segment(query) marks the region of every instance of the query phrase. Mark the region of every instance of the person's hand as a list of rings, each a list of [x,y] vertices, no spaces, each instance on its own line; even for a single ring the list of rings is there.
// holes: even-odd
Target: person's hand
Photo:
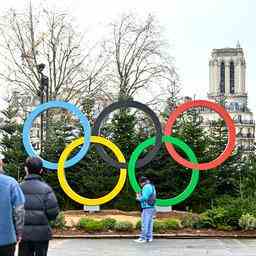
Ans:
[[[22,236],[17,234],[17,239],[16,237],[17,243],[18,244],[21,242],[22,238]]]

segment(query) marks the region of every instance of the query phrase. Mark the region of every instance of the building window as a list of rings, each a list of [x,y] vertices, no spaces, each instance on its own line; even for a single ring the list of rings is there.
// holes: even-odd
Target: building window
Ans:
[[[233,94],[235,93],[235,78],[234,63],[233,60],[230,64],[230,93]]]
[[[235,111],[235,103],[233,102],[231,102],[229,106],[228,110],[233,111]]]
[[[221,63],[220,72],[220,93],[225,93],[225,66],[224,62]]]

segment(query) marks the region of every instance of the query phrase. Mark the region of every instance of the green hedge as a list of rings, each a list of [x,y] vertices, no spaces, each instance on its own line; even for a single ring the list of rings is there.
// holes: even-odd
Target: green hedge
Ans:
[[[168,219],[164,221],[165,224],[167,228],[167,230],[176,230],[182,228],[181,221],[177,219]]]
[[[167,219],[163,221],[155,221],[154,224],[154,232],[161,233],[166,232],[172,230],[177,230],[181,228],[182,228],[181,221],[177,219]]]
[[[141,220],[140,220],[138,221],[137,222],[135,228],[138,230],[142,229],[141,228]]]
[[[216,206],[217,207],[221,207],[225,209],[226,213],[227,221],[227,225],[229,225],[236,228],[239,228],[239,220],[241,216],[247,214],[247,213],[252,215],[252,216],[256,217],[256,199],[254,198],[234,198],[226,196],[226,197],[221,198],[217,201]]]
[[[138,229],[137,230],[141,228],[141,221],[137,222],[135,228],[132,223],[128,221],[116,221],[115,219],[109,218],[99,221],[93,219],[85,218],[81,218],[77,225],[78,229],[84,230],[88,232],[99,232],[103,231],[112,230],[122,232],[130,232],[136,229]],[[177,219],[167,219],[163,221],[154,221],[154,231],[157,232],[161,233],[162,232],[166,232],[170,230],[176,230],[182,228],[181,221]]]
[[[102,221],[98,221],[93,219],[85,218],[81,218],[78,223],[77,227],[80,229],[84,230],[88,232],[97,232],[104,231],[105,229],[104,225]]]
[[[113,230],[115,226],[115,225],[117,222],[115,219],[111,218],[107,218],[105,219],[104,219],[101,221],[103,225],[105,230]]]
[[[242,229],[247,230],[252,230],[256,229],[256,219],[253,215],[249,214],[245,214],[244,216],[243,214],[239,220],[239,225]]]
[[[125,221],[119,221],[121,222],[116,222],[114,226],[114,230],[119,231],[125,232],[126,231],[132,231],[133,229],[133,224],[131,222]]]
[[[109,230],[122,231],[132,231],[133,229],[133,225],[131,222],[125,221],[121,221],[119,222],[114,219],[110,218],[105,219],[101,220],[96,220],[88,218],[81,218],[78,223],[77,226],[80,230],[83,230],[89,232],[100,232]]]
[[[154,228],[154,232],[159,233],[163,233],[167,231],[168,229],[167,230],[167,225],[162,221],[155,221],[154,223],[153,230]]]
[[[220,230],[224,230],[239,229],[239,228],[246,229],[252,229],[254,225],[253,223],[256,216],[256,200],[253,198],[249,199],[245,199],[228,197],[223,197],[217,201],[216,206],[199,215],[199,218],[191,219],[191,216],[184,220],[183,220],[182,224],[188,226],[195,228],[212,228]]]
[[[200,218],[199,216],[191,213],[189,213],[185,215],[182,219],[181,223],[182,227],[187,228],[195,228],[195,227],[198,222]]]
[[[175,219],[170,218],[162,221],[154,221],[153,227],[155,232],[161,233],[162,232],[166,232],[170,230],[176,230],[182,228],[181,220]],[[139,220],[136,224],[136,228],[137,230],[141,229],[141,220]]]
[[[159,221],[154,221],[154,232],[159,233],[164,233],[173,230],[177,230],[183,228],[191,228],[195,229],[210,228],[221,230],[229,231],[233,229],[237,229],[252,230],[256,229],[256,216],[250,213],[240,214],[249,209],[243,208],[237,206],[237,201],[231,203],[225,207],[215,207],[199,215],[197,215],[190,213],[185,216],[182,220],[172,218]],[[134,227],[132,223],[128,221],[117,221],[112,218],[108,218],[101,220],[96,220],[88,218],[81,218],[76,227],[87,232],[100,232],[109,230],[123,232],[130,232],[136,229],[137,230],[141,229],[141,220],[138,221]],[[50,223],[53,228],[66,229],[66,224],[63,212],[61,213],[55,221]],[[235,206],[239,207],[235,210]]]

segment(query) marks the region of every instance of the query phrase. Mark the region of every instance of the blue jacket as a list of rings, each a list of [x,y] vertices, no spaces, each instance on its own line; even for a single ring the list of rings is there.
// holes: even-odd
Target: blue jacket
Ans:
[[[148,208],[154,208],[154,206],[148,204],[147,201],[149,200],[153,193],[156,194],[156,192],[154,186],[152,184],[148,183],[149,184],[144,185],[142,189],[141,196],[140,194],[139,200],[141,204],[141,208],[143,209]]]
[[[0,246],[4,246],[16,243],[16,233],[14,219],[14,209],[17,208],[25,203],[25,199],[19,185],[16,180],[0,172],[0,228]]]

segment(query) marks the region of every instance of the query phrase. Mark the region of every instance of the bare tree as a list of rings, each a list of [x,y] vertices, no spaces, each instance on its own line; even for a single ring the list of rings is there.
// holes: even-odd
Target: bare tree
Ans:
[[[122,16],[121,20],[112,24],[111,23],[112,33],[112,37],[108,42],[108,48],[112,57],[112,67],[110,77],[110,81],[115,85],[115,89],[119,98],[128,98],[133,97],[144,89],[152,89],[154,95],[159,95],[160,84],[161,85],[165,84],[167,87],[172,85],[173,81],[177,79],[177,74],[174,67],[172,58],[166,51],[167,45],[162,38],[161,31],[154,18],[150,14],[145,21],[138,21],[137,17],[131,14]]]
[[[27,13],[18,13],[14,10],[10,10],[8,14],[2,18],[2,22],[0,26],[2,37],[0,48],[0,53],[3,63],[3,67],[0,73],[0,77],[11,86],[15,86],[33,95],[40,95],[41,72],[38,67],[40,63],[45,63],[45,73],[49,78],[49,99],[77,100],[83,95],[92,96],[101,91],[101,87],[105,84],[105,80],[101,74],[106,65],[106,58],[98,48],[92,47],[85,50],[82,47],[82,36],[76,32],[67,14],[41,9],[35,14],[31,4]]]

